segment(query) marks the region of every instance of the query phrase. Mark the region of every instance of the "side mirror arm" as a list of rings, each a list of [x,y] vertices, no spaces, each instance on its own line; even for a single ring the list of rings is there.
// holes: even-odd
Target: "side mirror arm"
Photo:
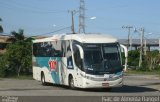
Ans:
[[[120,47],[124,50],[125,58],[125,62],[124,71],[127,71],[127,68],[128,64],[127,66],[128,60],[128,50],[126,46],[120,44]]]
[[[80,55],[81,59],[84,59],[84,53],[83,49],[80,45],[76,45],[78,48],[80,52]]]

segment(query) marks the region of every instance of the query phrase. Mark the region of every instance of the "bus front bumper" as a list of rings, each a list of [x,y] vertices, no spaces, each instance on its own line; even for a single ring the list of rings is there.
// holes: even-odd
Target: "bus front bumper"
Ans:
[[[110,81],[95,81],[84,78],[83,81],[84,79],[83,83],[84,82],[82,87],[85,88],[108,88],[117,87],[121,87],[123,84],[123,78],[120,78],[116,80]]]

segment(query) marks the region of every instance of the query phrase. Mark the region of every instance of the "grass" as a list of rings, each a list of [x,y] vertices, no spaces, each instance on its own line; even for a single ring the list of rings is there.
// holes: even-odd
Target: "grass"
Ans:
[[[153,71],[146,71],[134,70],[129,70],[125,73],[134,74],[152,74],[150,75],[155,74],[160,74],[160,72],[156,71],[157,70]]]
[[[33,79],[32,75],[20,75],[22,76],[17,77],[19,76],[14,76],[4,77],[7,78],[15,79],[24,80],[33,80]],[[2,79],[1,77],[0,80]]]
[[[132,69],[128,70],[128,71],[124,73],[129,74],[137,74],[150,75],[159,75],[160,77],[160,70],[147,71],[135,70],[130,70]]]

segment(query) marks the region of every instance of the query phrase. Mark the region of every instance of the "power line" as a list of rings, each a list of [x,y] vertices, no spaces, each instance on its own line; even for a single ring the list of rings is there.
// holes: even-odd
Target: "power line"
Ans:
[[[63,28],[62,28],[54,31],[42,34],[36,35],[33,37],[37,36],[48,35],[52,33],[54,33],[67,29],[71,28],[71,26]]]
[[[5,7],[6,8],[11,10],[15,10],[16,9],[19,11],[21,11],[22,9],[29,12],[38,13],[62,13],[66,12],[67,14],[67,10],[43,10],[39,8],[35,9],[37,8],[30,6],[32,7],[26,6],[19,6],[22,4],[18,4],[14,5],[16,3],[11,3],[13,4],[6,2],[4,2],[0,1],[1,6]],[[13,8],[14,8],[15,9],[13,9]],[[23,12],[24,12],[25,11],[23,11]]]
[[[14,4],[19,5],[23,5],[23,7],[26,6],[24,7],[28,7],[40,10],[41,9],[42,11],[42,9],[35,6],[27,5],[25,4],[27,3],[21,2],[17,2],[17,0],[10,0],[10,2],[12,2]],[[44,10],[44,9],[43,8],[43,10]]]

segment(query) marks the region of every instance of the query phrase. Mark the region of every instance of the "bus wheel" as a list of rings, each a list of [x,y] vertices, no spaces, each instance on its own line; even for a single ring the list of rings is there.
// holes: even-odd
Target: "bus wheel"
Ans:
[[[75,89],[74,82],[74,80],[72,76],[70,76],[69,79],[69,86],[71,89]]]
[[[42,85],[46,85],[45,76],[43,72],[41,74],[41,79]]]

